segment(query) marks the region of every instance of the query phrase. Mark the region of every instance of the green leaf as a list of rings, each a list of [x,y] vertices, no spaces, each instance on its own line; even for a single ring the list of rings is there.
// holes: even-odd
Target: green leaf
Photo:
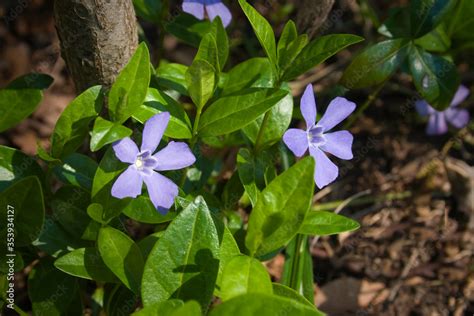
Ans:
[[[127,288],[123,286],[114,284],[105,284],[105,291],[103,299],[104,303],[103,309],[106,315],[130,315],[135,309],[136,304],[139,297]]]
[[[217,73],[221,72],[221,68],[218,53],[218,48],[214,34],[208,32],[202,39],[198,51],[196,55],[193,63],[199,60],[204,61],[208,63],[213,66]]]
[[[148,257],[145,266],[142,283],[142,297],[144,307],[173,298],[181,299],[186,301],[193,299],[199,301],[205,311],[211,300],[218,271],[219,240],[215,226],[209,210],[202,197],[199,197],[179,214],[177,218],[170,224]]]
[[[346,34],[334,34],[320,37],[314,40],[304,47],[291,64],[288,64],[286,69],[283,69],[282,81],[289,81],[306,72],[312,68],[320,64],[330,57],[349,46],[362,41],[364,39],[356,35]]]
[[[461,45],[465,44],[469,45],[469,44],[474,38],[474,32],[472,32],[474,25],[474,19],[471,18],[474,16],[474,3],[470,0],[458,0],[455,10],[451,15],[450,19],[445,21],[448,26],[448,33],[450,38],[457,43]]]
[[[281,64],[281,59],[284,55],[286,51],[288,46],[298,37],[298,35],[295,23],[291,20],[289,20],[286,24],[281,34],[277,47],[277,53],[279,61],[280,66]]]
[[[378,30],[379,33],[387,37],[394,38],[407,38],[411,37],[410,14],[409,10],[405,7],[401,8],[400,7],[397,7],[389,9],[389,17],[385,20],[384,24],[379,27]]]
[[[239,4],[250,22],[255,33],[260,43],[264,49],[267,55],[271,62],[272,66],[275,70],[278,65],[275,37],[272,26],[269,23],[262,15],[244,0],[239,0]]]
[[[410,71],[413,77],[414,83],[418,91],[421,95],[431,106],[440,111],[444,110],[449,106],[460,83],[460,79],[455,65],[446,59],[429,53],[418,47],[413,47],[409,56]]]
[[[29,176],[36,176],[40,179],[44,178],[43,172],[41,168],[34,159],[26,155],[22,152],[16,149],[0,145],[0,191],[4,191],[3,190],[17,181]]]
[[[181,105],[175,100],[169,96],[167,94],[156,89],[150,88],[144,103],[133,115],[133,118],[143,124],[150,118],[156,114],[164,112],[170,113],[170,120],[165,132],[165,136],[177,139],[189,139],[192,137],[191,130],[191,123],[186,113]]]
[[[94,152],[99,150],[106,145],[114,142],[129,136],[132,134],[132,131],[128,128],[118,123],[114,123],[104,119],[98,116],[95,121],[93,129],[91,133],[90,150]]]
[[[440,24],[450,11],[456,4],[457,0],[410,0],[411,26],[411,33],[414,39],[420,37],[428,33],[434,29]]]
[[[226,30],[221,19],[218,15],[212,22],[211,33],[214,35],[218,49],[219,71],[223,71],[229,56],[229,41]]]
[[[351,89],[363,88],[379,84],[387,80],[400,66],[407,56],[409,41],[402,39],[395,39],[381,42],[369,47],[366,49],[356,57],[345,71],[341,80],[341,82],[346,88]]]
[[[51,140],[51,154],[53,157],[60,158],[64,157],[74,152],[83,144],[89,133],[89,125],[98,115],[101,110],[103,102],[103,98],[100,86],[94,86],[85,91],[73,100],[65,109],[57,121]]]
[[[184,304],[184,305],[177,308],[171,315],[174,316],[202,316],[201,307],[198,302],[194,301],[189,301]]]
[[[214,316],[243,315],[249,315],[270,316],[279,315],[284,311],[285,315],[298,316],[323,316],[324,314],[315,309],[291,299],[285,298],[280,296],[258,293],[252,293],[239,296],[232,299],[217,306],[209,315]]]
[[[172,313],[180,307],[184,305],[184,301],[178,300],[173,299],[171,300],[165,301],[161,303],[154,304],[146,307],[132,314],[132,316],[154,316],[158,315],[163,316],[168,316],[175,315]]]
[[[252,58],[239,64],[230,70],[222,87],[222,95],[228,95],[238,93],[244,89],[253,87],[254,88],[271,88],[276,84],[272,70],[271,64],[267,58]]]
[[[150,58],[148,49],[145,43],[141,43],[128,63],[121,72],[112,86],[109,95],[109,113],[112,121],[122,123],[128,119],[142,104],[146,96],[150,81],[151,70],[150,69]]]
[[[98,244],[98,249],[103,260],[109,269],[122,281],[124,285],[135,293],[140,293],[140,283],[143,271],[144,262],[141,252],[139,248],[132,239],[122,232],[111,227],[104,227],[99,231]]]
[[[193,16],[188,14],[180,14],[172,19],[169,23],[165,24],[165,30],[178,38],[186,43],[195,47],[198,47],[203,36],[209,32],[211,28],[211,23],[207,20],[202,21],[197,19]]]
[[[123,209],[123,214],[136,221],[143,223],[156,224],[168,222],[175,218],[177,213],[173,212],[169,212],[165,215],[160,214],[149,198],[144,196],[140,196],[136,198],[131,200],[129,204]]]
[[[73,153],[65,158],[63,163],[53,169],[55,173],[61,181],[90,190],[92,187],[92,182],[96,171],[98,166],[96,162],[87,156],[77,153]]]
[[[270,110],[268,115],[265,129],[264,129],[260,143],[260,148],[264,148],[269,147],[279,141],[288,128],[291,122],[293,111],[293,98],[290,92]],[[253,121],[242,129],[245,135],[255,144],[264,118],[263,115]]]
[[[219,269],[216,284],[215,294],[220,297],[222,288],[222,280],[224,269],[227,264],[230,260],[236,256],[240,255],[240,251],[238,246],[232,234],[226,225],[222,225],[223,227],[222,241],[221,241],[219,253]]]
[[[194,103],[198,109],[202,109],[210,99],[214,93],[216,82],[216,76],[214,67],[208,62],[204,60],[195,60],[191,66],[188,69],[185,76],[189,94]]]
[[[170,89],[178,92],[183,95],[188,95],[187,89],[188,89],[185,77],[188,67],[184,65],[175,63],[169,63],[162,61],[156,71],[157,81],[160,87],[166,89]]]
[[[43,90],[49,87],[53,80],[50,76],[42,74],[31,74],[18,78],[11,83],[4,89],[0,89],[0,133],[16,125],[26,118],[35,111],[43,96],[42,90]]]
[[[245,243],[251,255],[262,256],[274,251],[287,244],[297,233],[302,225],[307,212],[311,204],[314,188],[314,159],[307,157],[296,164],[272,181],[259,196],[256,204],[251,213],[248,224],[248,230]]]
[[[331,212],[321,211],[316,211],[312,212],[308,212],[308,213],[302,226],[299,231],[302,234],[322,236],[329,235],[337,234],[345,232],[357,230],[360,226],[359,223],[349,218]]]
[[[118,199],[111,196],[111,191],[113,184],[118,176],[124,171],[127,165],[119,161],[115,156],[113,149],[109,147],[101,161],[94,177],[91,195],[93,204],[88,208],[88,214],[92,205],[93,205],[94,213],[100,215],[101,222],[106,223],[120,214],[125,207],[130,203],[131,199]]]
[[[46,258],[41,260],[38,264],[34,266],[28,277],[28,295],[32,303],[33,315],[47,315],[56,316],[68,314],[67,311],[79,295],[79,287],[75,278],[64,273],[55,268],[51,259]],[[76,312],[82,312],[82,310],[76,310]]]
[[[105,264],[102,259],[96,248],[79,248],[59,258],[54,262],[54,266],[65,273],[81,278],[103,282],[117,282],[119,281]]]
[[[7,243],[7,247],[19,247],[28,245],[37,238],[41,231],[43,224],[45,211],[42,188],[40,183],[37,177],[31,176],[18,181],[9,187],[0,194],[0,215],[5,224],[0,229],[0,235],[10,238],[11,230],[14,229],[15,240],[13,245],[4,238],[0,243]]]
[[[199,132],[201,136],[217,136],[227,134],[238,130],[247,125],[274,106],[286,96],[287,92],[283,90],[273,89],[250,89],[246,91],[242,91],[240,95],[234,95],[221,98],[211,104],[202,117],[199,126]]]
[[[314,306],[311,302],[291,288],[282,284],[276,283],[272,283],[273,287],[273,293],[276,295],[294,300],[298,302],[306,305],[309,307],[314,308]]]
[[[449,37],[446,32],[445,28],[443,24],[442,24],[429,33],[420,38],[415,40],[414,43],[419,46],[429,51],[436,52],[444,52],[449,49],[451,45],[451,41]]]
[[[148,21],[152,23],[159,24],[162,18],[164,6],[162,0],[133,0],[134,7],[137,15]]]
[[[279,57],[279,61],[280,69],[286,69],[293,66],[293,64],[295,60],[306,46],[307,46],[308,42],[308,35],[304,34],[299,36],[293,41],[289,45],[284,52],[283,50],[282,53]]]
[[[221,297],[223,301],[226,301],[237,296],[249,293],[260,293],[271,294],[273,293],[271,279],[265,267],[256,259],[242,255],[241,256],[237,256],[232,259],[225,265],[222,278]]]

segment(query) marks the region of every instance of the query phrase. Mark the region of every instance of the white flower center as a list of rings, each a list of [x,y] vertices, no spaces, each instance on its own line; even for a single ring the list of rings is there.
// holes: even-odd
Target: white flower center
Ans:
[[[134,164],[136,165],[134,166],[138,169],[142,169],[144,165],[144,161],[143,163],[142,157],[138,156],[140,157],[137,157],[137,158]]]

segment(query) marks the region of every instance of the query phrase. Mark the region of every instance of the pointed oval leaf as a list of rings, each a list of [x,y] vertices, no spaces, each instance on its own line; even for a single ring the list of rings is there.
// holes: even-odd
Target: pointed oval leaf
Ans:
[[[294,300],[298,302],[306,305],[309,307],[314,308],[314,305],[308,300],[297,292],[291,288],[282,284],[276,283],[272,283],[273,289],[273,293],[276,295]]]
[[[36,161],[19,150],[5,146],[0,146],[0,191],[2,191],[9,186],[17,181],[29,176],[35,176],[42,180],[44,179],[44,174],[41,168]]]
[[[122,232],[111,227],[105,227],[100,230],[98,240],[98,248],[101,256],[104,262],[111,271],[121,280],[124,285],[135,293],[140,293],[140,283],[143,271],[144,262],[141,252],[139,248],[132,239]]]
[[[361,227],[359,223],[347,217],[330,212],[322,211],[313,211],[308,213],[303,224],[299,231],[301,234],[322,236],[329,235],[337,234],[356,230]]]
[[[198,59],[194,61],[192,65],[188,69],[185,76],[188,87],[188,91],[191,98],[198,109],[202,109],[210,99],[214,93],[216,83],[216,79],[215,68],[207,61]]]
[[[170,224],[149,255],[145,265],[142,282],[142,298],[145,307],[156,303],[163,302],[171,298],[186,300],[197,300],[205,311],[211,300],[218,271],[219,240],[216,228],[207,205],[202,197],[198,198],[179,214],[177,218]]]
[[[314,159],[311,157],[306,157],[273,180],[258,197],[257,202],[250,215],[245,243],[248,249],[252,255],[262,256],[274,251],[287,244],[298,232],[303,222],[311,203],[314,190]]]
[[[418,38],[435,29],[443,20],[457,3],[457,0],[410,0],[411,30],[412,38]]]
[[[132,130],[120,124],[109,121],[104,119],[98,116],[95,121],[93,129],[91,133],[90,148],[92,152],[98,151],[99,150],[106,145],[112,143],[121,139],[129,136],[132,134]]]
[[[98,165],[94,160],[85,155],[74,153],[64,158],[64,159],[62,164],[54,167],[54,171],[56,175],[59,179],[65,183],[70,184],[90,190],[92,187],[92,182],[97,169]]]

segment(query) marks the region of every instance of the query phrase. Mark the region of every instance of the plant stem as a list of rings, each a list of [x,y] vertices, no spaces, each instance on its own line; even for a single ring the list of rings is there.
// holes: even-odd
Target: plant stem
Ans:
[[[384,83],[379,84],[375,90],[369,95],[366,101],[362,106],[357,109],[356,113],[355,113],[351,116],[350,117],[347,122],[344,126],[343,128],[345,129],[349,129],[359,118],[364,112],[372,103],[377,97],[387,81],[382,82]]]
[[[191,150],[193,150],[196,143],[198,139],[198,129],[201,116],[202,112],[202,109],[197,109],[197,111],[195,119],[193,126],[192,134],[192,138],[190,144]]]
[[[302,271],[303,267],[302,256],[306,246],[307,237],[301,234],[297,234],[295,238],[295,251],[290,274],[289,287],[293,289],[302,295]]]

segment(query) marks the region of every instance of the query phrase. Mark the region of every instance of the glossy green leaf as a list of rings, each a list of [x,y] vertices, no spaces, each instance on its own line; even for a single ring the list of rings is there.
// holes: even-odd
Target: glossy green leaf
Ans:
[[[173,315],[173,312],[179,308],[184,305],[184,301],[172,299],[170,300],[148,306],[132,314],[132,316],[154,316],[158,315],[163,316],[169,316]]]
[[[143,103],[146,96],[150,81],[150,77],[151,73],[150,68],[150,58],[148,49],[145,43],[141,43],[130,60],[118,76],[109,93],[109,113],[112,121],[122,123],[128,119]]]
[[[308,212],[308,213],[302,226],[299,231],[302,234],[322,236],[326,235],[339,234],[339,233],[357,230],[360,226],[359,223],[349,218],[331,212],[321,211],[316,211],[312,212]]]
[[[251,89],[243,91],[238,95],[224,97],[211,104],[202,117],[199,126],[199,132],[201,136],[217,136],[227,134],[235,131],[249,124],[277,104],[286,96],[287,92],[283,90],[271,89]]]
[[[330,57],[349,46],[362,41],[364,39],[356,35],[346,34],[334,34],[320,37],[314,40],[304,47],[291,64],[288,64],[286,69],[282,69],[283,74],[282,77],[282,81],[289,81],[306,72],[312,68],[320,64]]]
[[[307,45],[309,40],[307,34],[299,35],[293,42],[291,42],[288,46],[279,56],[279,61],[280,69],[286,69],[293,66],[293,64],[298,56]]]
[[[202,197],[199,197],[179,214],[175,220],[170,224],[148,257],[145,266],[142,283],[142,298],[145,307],[157,303],[165,301],[171,298],[186,300],[198,300],[205,311],[211,300],[218,271],[219,240],[216,228],[208,208]]]
[[[189,139],[192,137],[191,130],[191,124],[189,119],[182,106],[175,100],[165,93],[156,89],[150,88],[144,103],[133,115],[133,118],[144,124],[149,119],[156,114],[164,112],[170,113],[170,120],[165,132],[165,136],[177,139]]]
[[[442,24],[429,33],[420,38],[415,40],[414,43],[419,46],[429,51],[436,52],[444,52],[449,49],[451,45],[451,41],[445,30],[444,24]]]
[[[122,281],[124,285],[135,293],[140,293],[140,283],[143,271],[144,262],[141,252],[139,248],[132,239],[122,232],[111,227],[105,227],[100,230],[98,240],[98,249],[103,260],[109,269]]]
[[[197,53],[195,59],[193,63],[199,60],[205,61],[206,62],[213,66],[214,70],[218,73],[221,71],[221,67],[218,54],[218,48],[215,36],[213,33],[207,33],[202,39]],[[189,80],[188,83],[189,86]],[[190,88],[190,86],[187,87]]]
[[[264,49],[275,70],[278,64],[275,37],[272,26],[269,23],[260,13],[244,0],[239,0],[239,3],[247,18],[251,24],[254,31],[260,43]]]
[[[341,82],[346,88],[351,89],[363,88],[379,84],[387,80],[400,66],[407,56],[409,41],[402,39],[395,39],[381,42],[369,47],[352,60],[352,62],[345,71],[341,80]]]
[[[130,203],[131,199],[118,199],[111,196],[111,189],[116,179],[125,169],[127,165],[119,161],[115,156],[113,149],[109,148],[104,155],[101,161],[94,177],[91,195],[94,207],[94,213],[99,214],[103,223],[107,223],[113,218],[119,215],[124,208]],[[88,208],[88,213],[90,212]]]
[[[221,19],[218,15],[212,22],[211,33],[214,35],[218,49],[218,51],[219,71],[223,71],[229,56],[229,41],[226,30],[222,23]]]
[[[191,98],[198,109],[202,109],[210,99],[214,93],[215,88],[216,84],[216,76],[214,67],[208,62],[204,60],[195,60],[191,66],[188,69],[185,76],[188,87],[188,91]]]
[[[117,282],[119,281],[105,264],[102,259],[96,248],[79,248],[57,259],[54,263],[55,267],[68,274],[81,278],[103,282]]]
[[[276,295],[294,300],[298,302],[306,305],[309,307],[314,308],[314,305],[304,297],[297,293],[296,291],[289,287],[282,284],[276,283],[272,283],[273,289],[273,293]]]
[[[294,165],[271,182],[259,196],[256,204],[251,213],[248,224],[248,230],[245,243],[251,255],[262,256],[274,251],[287,244],[297,233],[302,225],[307,212],[311,204],[314,188],[314,159],[307,157]]]
[[[277,53],[279,61],[280,66],[281,64],[281,59],[284,55],[286,51],[288,46],[298,37],[297,29],[295,23],[291,20],[289,20],[285,25],[278,42],[277,49]]]
[[[0,227],[0,235],[8,237],[8,241],[4,238],[0,243],[7,243],[7,247],[19,247],[28,245],[37,238],[41,231],[43,224],[45,211],[42,188],[40,183],[37,177],[31,176],[18,181],[9,187],[0,194],[0,215],[5,224]],[[14,233],[14,245],[12,245],[11,236]]]
[[[271,64],[267,58],[251,58],[239,64],[230,70],[228,74],[225,82],[222,87],[222,95],[228,95],[236,93],[248,88],[272,88],[275,84],[274,74],[272,72]]]
[[[264,148],[269,147],[279,141],[288,128],[291,122],[293,111],[293,98],[290,92],[270,110],[267,119],[266,125],[260,140],[260,148]],[[245,135],[255,144],[264,118],[263,115],[253,121],[242,129]]]
[[[458,0],[412,0],[410,3],[411,27],[411,33],[414,39],[422,36],[435,29],[449,13]]]
[[[16,125],[33,113],[42,99],[43,95],[42,90],[43,90],[49,87],[53,80],[50,76],[42,74],[31,74],[18,78],[11,83],[5,88],[0,90],[0,132],[4,131]]]
[[[157,224],[171,221],[177,214],[174,212],[169,212],[165,215],[160,214],[152,203],[148,197],[143,196],[139,196],[138,198],[132,199],[128,205],[123,209],[123,214],[139,222],[144,223]]]
[[[103,102],[103,98],[100,86],[94,86],[85,91],[73,100],[65,109],[57,121],[51,140],[51,155],[56,158],[62,158],[74,152],[83,144],[89,133],[89,125],[98,115],[101,110]]]
[[[98,116],[95,121],[93,129],[91,133],[90,148],[92,152],[98,151],[99,150],[106,145],[114,142],[131,135],[132,131],[128,128],[118,123],[114,123],[110,121],[104,119]]]
[[[217,306],[209,315],[214,316],[243,315],[249,315],[270,316],[279,315],[284,311],[285,315],[298,316],[323,316],[324,314],[315,309],[291,299],[285,298],[280,296],[258,293],[252,293],[239,296],[232,299]]]
[[[440,111],[445,109],[449,106],[460,83],[460,79],[455,65],[446,59],[429,53],[418,47],[413,47],[409,56],[410,70],[413,77],[414,83],[418,91],[421,95],[431,106]]]
[[[133,0],[134,7],[137,15],[148,21],[156,24],[160,24],[162,18],[164,6],[162,0]]]
[[[0,191],[2,191],[9,186],[17,181],[29,176],[35,176],[42,180],[44,177],[43,171],[36,161],[22,152],[16,149],[0,145]]]
[[[238,246],[231,232],[226,225],[222,225],[223,227],[223,231],[222,238],[220,246],[219,255],[219,269],[216,284],[215,294],[220,297],[222,288],[222,280],[224,269],[227,264],[230,260],[236,256],[240,255],[240,251]]]
[[[96,171],[98,166],[96,162],[87,156],[77,153],[73,153],[65,158],[62,164],[53,168],[55,173],[61,181],[90,190],[92,187],[92,182]]]
[[[28,277],[28,295],[32,303],[33,315],[47,315],[56,316],[67,314],[70,306],[80,294],[78,284],[75,278],[64,273],[54,267],[51,259],[46,258],[41,260],[38,264],[34,266]],[[76,310],[76,312],[82,314],[81,311]]]
[[[237,256],[232,259],[225,265],[222,277],[221,297],[223,301],[226,301],[237,296],[249,293],[260,293],[271,294],[273,293],[271,279],[265,267],[256,259],[242,255],[241,256]]]
[[[184,65],[175,63],[169,63],[162,61],[159,66],[156,70],[157,81],[160,87],[166,89],[170,89],[178,92],[183,95],[188,95],[188,89],[185,77],[188,67]]]

